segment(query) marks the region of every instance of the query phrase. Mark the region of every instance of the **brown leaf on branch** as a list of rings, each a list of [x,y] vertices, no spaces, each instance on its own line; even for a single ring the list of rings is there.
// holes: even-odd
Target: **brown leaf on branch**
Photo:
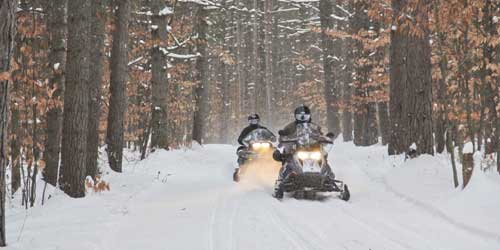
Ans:
[[[11,75],[10,72],[6,71],[7,72],[1,72],[0,75],[0,81],[4,81],[9,80],[11,79]]]

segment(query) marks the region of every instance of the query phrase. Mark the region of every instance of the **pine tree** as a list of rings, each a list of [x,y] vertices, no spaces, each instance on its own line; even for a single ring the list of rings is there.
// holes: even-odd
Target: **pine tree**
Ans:
[[[115,21],[116,26],[113,35],[113,45],[111,55],[110,99],[109,104],[108,122],[106,138],[108,161],[112,170],[118,172],[122,172],[122,164],[124,141],[124,118],[127,105],[126,92],[126,85],[128,77],[127,71],[128,59],[128,53],[129,31],[128,32],[131,5],[130,0],[124,0],[115,2],[116,6]]]
[[[56,184],[60,158],[63,116],[62,111],[62,99],[64,92],[64,75],[66,64],[66,18],[67,0],[53,0],[48,2],[47,8],[48,16],[47,28],[49,35],[50,50],[49,55],[49,62],[51,73],[51,77],[49,81],[49,88],[52,90],[51,103],[47,112],[47,123],[44,158],[45,162],[45,167],[43,172],[44,180],[55,186]]]
[[[392,135],[389,145],[389,154],[399,154],[408,152],[411,145],[416,144],[417,154],[433,154],[432,100],[431,51],[429,40],[429,34],[428,13],[430,4],[428,0],[413,1],[403,0],[392,0],[393,14],[393,28],[391,34],[391,40],[390,57],[391,61],[390,76],[390,108]],[[415,17],[416,23],[408,17]]]
[[[12,55],[14,37],[15,35],[15,12],[17,8],[17,1],[11,0],[5,0],[0,2],[0,85],[0,246],[6,246],[5,215],[6,188],[5,177],[5,172],[7,161],[6,149],[7,141],[8,108],[9,90],[8,84],[10,76],[9,72],[11,67],[10,63]]]
[[[87,135],[89,104],[89,65],[90,53],[89,24],[91,12],[89,1],[81,0],[72,0],[68,2],[68,30],[73,31],[68,33],[67,45],[66,82],[63,124],[61,159],[61,164],[59,174],[59,180],[60,188],[71,197],[77,198],[85,196],[85,185],[84,185],[86,169]]]

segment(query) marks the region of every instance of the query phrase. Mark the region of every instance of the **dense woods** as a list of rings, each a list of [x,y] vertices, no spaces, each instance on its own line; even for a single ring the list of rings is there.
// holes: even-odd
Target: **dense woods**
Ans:
[[[37,197],[36,190],[37,174],[41,172],[46,183],[59,187],[71,197],[84,197],[86,176],[98,181],[100,177],[98,161],[104,151],[112,171],[122,172],[123,150],[139,151],[144,159],[151,151],[190,147],[194,143],[233,143],[250,113],[259,113],[264,124],[275,130],[293,120],[292,110],[301,103],[313,108],[313,120],[330,132],[359,146],[388,145],[388,153],[415,157],[421,154],[448,153],[454,167],[452,173],[458,186],[456,164],[462,162],[464,145],[472,143],[474,152],[482,152],[487,163],[482,170],[500,170],[500,2],[492,0],[471,1],[463,0],[289,0],[124,0],[120,1],[48,0],[0,0],[0,178],[2,211],[0,215],[0,245],[5,245],[4,210],[6,195],[22,192],[24,206],[33,206]]]

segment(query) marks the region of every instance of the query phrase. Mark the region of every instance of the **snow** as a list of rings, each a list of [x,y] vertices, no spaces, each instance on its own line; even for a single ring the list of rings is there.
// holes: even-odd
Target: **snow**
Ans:
[[[54,70],[58,70],[60,67],[60,63],[55,63],[53,66]]]
[[[158,150],[143,161],[134,161],[137,155],[127,152],[124,173],[118,175],[105,167],[105,158],[99,164],[105,168],[103,179],[110,183],[111,190],[100,193],[89,192],[84,199],[69,199],[60,191],[49,188],[47,194],[51,196],[44,205],[27,210],[20,208],[20,194],[7,204],[7,236],[9,245],[6,249],[18,250],[67,249],[81,250],[94,249],[171,249],[178,250],[204,249],[217,250],[222,249],[252,250],[256,249],[377,250],[427,250],[431,249],[450,250],[500,250],[500,199],[496,199],[500,190],[500,176],[495,172],[475,171],[466,190],[454,189],[448,155],[424,156],[408,160],[403,156],[387,156],[387,147],[378,145],[370,147],[356,147],[351,143],[343,143],[340,137],[330,154],[330,162],[338,178],[345,181],[351,189],[352,199],[346,203],[329,194],[321,200],[297,200],[288,196],[281,202],[271,197],[278,166],[272,163],[259,165],[261,171],[251,171],[237,184],[231,178],[235,165],[235,147],[226,145],[194,145],[192,149],[169,151]],[[40,181],[39,188],[44,188]]]
[[[345,17],[341,17],[334,14],[330,14],[332,15],[330,16],[336,20],[342,21],[346,21],[349,19]]]
[[[496,23],[495,24],[499,22],[499,17],[497,16],[493,16],[492,21],[494,22],[492,23]]]
[[[468,153],[472,154],[474,151],[474,147],[472,142],[468,142],[464,145],[463,152],[465,154],[470,154]]]
[[[173,10],[169,7],[167,6],[159,12],[160,17],[161,16],[173,14]]]
[[[167,56],[172,58],[181,59],[190,59],[195,58],[201,56],[201,54],[200,53],[194,54],[180,54],[169,52],[171,53],[167,53]]]

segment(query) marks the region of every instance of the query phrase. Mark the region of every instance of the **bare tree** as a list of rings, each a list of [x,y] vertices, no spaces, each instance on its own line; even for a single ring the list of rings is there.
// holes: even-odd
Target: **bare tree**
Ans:
[[[339,112],[338,108],[341,88],[338,85],[340,78],[335,75],[335,66],[340,59],[339,52],[340,54],[340,39],[334,39],[327,34],[334,30],[334,21],[332,17],[333,11],[333,5],[331,0],[321,0],[320,3],[321,34],[323,54],[323,66],[325,86],[324,92],[327,110],[327,126],[329,131],[334,133],[336,137],[341,132],[340,127]],[[336,52],[338,56],[334,56]]]
[[[86,165],[87,137],[89,98],[88,90],[89,68],[89,56],[90,42],[88,34],[90,17],[91,13],[89,1],[81,0],[72,0],[68,2],[68,30],[73,31],[68,33],[67,46],[68,45],[66,71],[66,83],[64,109],[61,162],[59,174],[59,183],[62,190],[70,196],[76,198],[85,196],[85,187],[84,183],[85,179]]]
[[[117,172],[122,172],[122,162],[124,142],[124,118],[127,105],[126,93],[125,93],[128,76],[127,70],[128,58],[128,49],[129,33],[128,31],[131,5],[130,0],[124,0],[116,2],[115,24],[116,26],[113,36],[113,43],[110,67],[111,67],[110,88],[110,100],[108,118],[108,123],[106,139],[108,159],[111,169]]]
[[[166,54],[167,40],[167,14],[170,12],[168,7],[160,0],[152,0],[150,3],[153,14],[152,19],[152,32],[153,46],[151,50],[152,66],[152,98],[151,143],[151,147],[167,149],[168,147],[168,103],[167,99],[168,91],[167,66]]]
[[[49,86],[52,90],[51,103],[47,112],[47,123],[44,158],[46,165],[43,171],[43,176],[45,181],[55,186],[57,181],[57,175],[59,166],[63,116],[62,109],[62,100],[64,92],[64,73],[66,65],[66,16],[67,0],[54,0],[52,1],[47,1],[47,6],[48,18],[47,27],[49,35],[49,45],[50,49],[49,56],[49,62],[51,73],[51,77],[49,81]]]
[[[17,1],[13,0],[4,0],[0,2],[0,77],[0,87],[0,246],[6,246],[5,217],[5,203],[6,199],[5,184],[5,172],[7,160],[6,147],[8,116],[8,81],[7,77],[10,69],[10,62],[12,54],[14,37],[15,35],[15,12],[17,7]]]
[[[208,53],[207,48],[208,44],[207,37],[207,32],[208,26],[206,18],[207,18],[207,11],[204,6],[200,4],[198,8],[196,20],[196,27],[198,38],[196,42],[197,50],[200,56],[199,56],[196,64],[198,76],[197,77],[198,84],[195,95],[196,101],[193,123],[193,140],[201,144],[204,142],[207,130],[209,107],[209,93],[208,70]]]
[[[97,0],[92,0],[91,5],[90,41],[91,45],[90,59],[89,92],[89,117],[88,121],[87,146],[86,175],[95,178],[98,174],[98,167],[97,162],[98,158],[99,136],[99,126],[101,110],[101,87],[103,82],[104,49],[106,14],[106,7],[107,1]]]
[[[409,0],[392,0],[393,14],[393,21],[394,25],[391,34],[390,65],[390,111],[392,132],[389,147],[389,154],[398,154],[407,152],[412,144],[416,145],[417,154],[433,154],[432,99],[431,52],[429,40],[428,11],[430,1],[423,0],[413,8],[409,8]],[[409,26],[401,25],[411,16],[420,21]]]

